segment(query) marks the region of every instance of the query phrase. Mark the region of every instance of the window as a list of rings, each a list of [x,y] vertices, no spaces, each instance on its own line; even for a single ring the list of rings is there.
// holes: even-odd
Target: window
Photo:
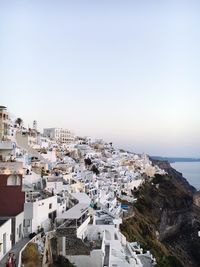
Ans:
[[[15,175],[10,175],[7,179],[7,186],[17,186],[21,185],[21,180],[19,176]]]
[[[49,204],[49,209],[52,209],[52,203]]]
[[[31,225],[31,221],[32,220],[28,219],[26,220],[25,221],[25,226],[28,227]]]

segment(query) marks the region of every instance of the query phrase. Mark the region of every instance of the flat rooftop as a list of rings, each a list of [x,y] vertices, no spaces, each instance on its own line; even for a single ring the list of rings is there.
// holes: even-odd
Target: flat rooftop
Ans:
[[[75,193],[71,193],[71,196],[79,201],[79,203],[83,204],[87,204],[90,205],[91,201],[90,197],[85,193],[82,193],[79,192]]]
[[[13,145],[11,141],[0,141],[0,150],[12,150],[13,149]]]
[[[58,216],[59,219],[78,219],[82,217],[82,215],[88,211],[89,205],[87,204],[83,204],[79,203],[73,207],[65,212]]]

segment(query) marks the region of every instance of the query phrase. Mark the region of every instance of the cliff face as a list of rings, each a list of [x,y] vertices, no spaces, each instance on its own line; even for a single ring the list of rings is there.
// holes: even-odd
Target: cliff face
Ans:
[[[198,232],[200,229],[200,208],[193,204],[193,196],[196,190],[184,179],[180,173],[175,170],[166,162],[155,162],[168,172],[168,175],[162,176],[158,175],[153,179],[148,181],[138,190],[137,195],[138,200],[134,207],[136,216],[124,222],[121,228],[122,231],[130,241],[136,240],[143,244],[146,249],[150,249],[156,257],[158,262],[158,266],[166,266],[173,267],[177,266],[194,267],[200,266],[200,237],[198,237]]]
[[[188,181],[181,175],[183,174],[179,172],[172,168],[169,162],[165,161],[152,160],[153,164],[154,164],[158,165],[161,169],[165,170],[168,174],[174,178],[174,182],[176,182],[177,186],[182,188],[180,189],[187,192],[190,194],[194,194],[196,191],[196,189],[188,183]]]

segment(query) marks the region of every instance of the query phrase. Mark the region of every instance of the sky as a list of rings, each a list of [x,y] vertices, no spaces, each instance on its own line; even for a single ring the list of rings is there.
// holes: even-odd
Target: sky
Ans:
[[[200,157],[200,43],[200,1],[169,0],[165,1],[155,0],[120,0],[70,0],[33,0],[25,1],[0,0],[0,104],[5,105],[12,114],[23,119],[25,126],[32,125],[33,120],[37,120],[39,129],[50,127],[60,127],[72,129],[76,134],[102,138],[107,141],[113,141],[114,145],[138,153],[144,152],[151,155],[170,156],[183,156]]]

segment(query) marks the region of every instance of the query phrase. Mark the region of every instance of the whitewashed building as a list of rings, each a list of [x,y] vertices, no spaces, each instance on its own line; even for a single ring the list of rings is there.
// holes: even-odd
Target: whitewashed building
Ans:
[[[74,140],[74,136],[70,130],[69,129],[57,128],[45,128],[43,131],[44,136],[45,136],[60,142],[69,144],[73,142]]]
[[[51,226],[52,221],[56,218],[57,208],[57,196],[54,196],[40,199],[40,197],[38,197],[38,199],[36,194],[35,196],[30,194],[29,198],[25,204],[24,205],[24,216],[25,222],[24,229],[24,233],[27,237],[30,233],[37,232],[43,227],[44,231],[48,231]]]
[[[0,261],[7,253],[11,248],[12,247],[11,236],[11,219],[0,219]]]

